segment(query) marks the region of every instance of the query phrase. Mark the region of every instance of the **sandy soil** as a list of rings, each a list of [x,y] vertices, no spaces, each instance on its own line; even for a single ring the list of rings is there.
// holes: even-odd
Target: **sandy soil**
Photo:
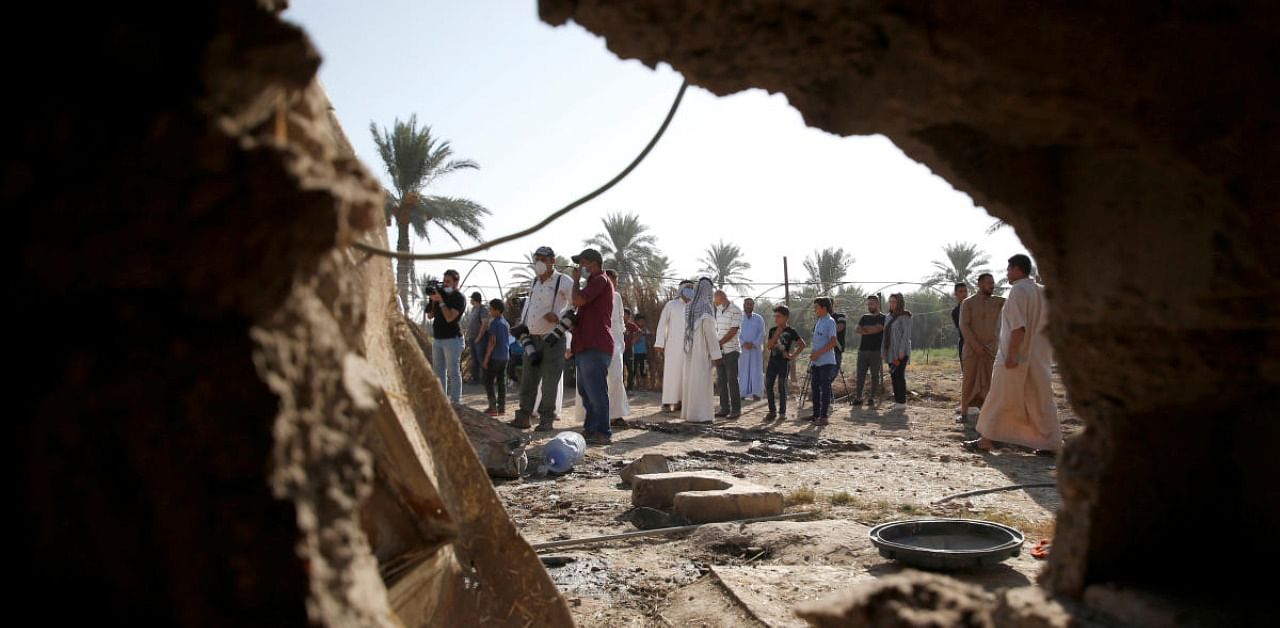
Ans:
[[[892,413],[887,402],[873,409],[837,405],[829,425],[821,428],[796,418],[795,407],[784,421],[764,422],[766,402],[744,402],[743,417],[710,427],[688,425],[660,411],[660,397],[654,392],[636,392],[631,399],[633,428],[615,431],[612,445],[589,448],[586,461],[569,474],[495,483],[510,514],[531,543],[632,531],[636,528],[621,517],[630,507],[630,492],[616,474],[623,463],[648,452],[670,457],[673,470],[718,469],[788,494],[788,511],[815,510],[814,521],[763,523],[728,531],[725,525],[681,537],[632,539],[548,553],[576,560],[549,570],[571,605],[578,623],[585,626],[721,626],[788,625],[789,606],[867,578],[898,571],[898,566],[879,557],[866,538],[866,526],[892,520],[939,516],[988,519],[1014,526],[1027,534],[1027,547],[1052,534],[1052,518],[1060,500],[1053,488],[1006,492],[930,505],[932,500],[962,491],[1055,479],[1054,460],[1012,446],[982,455],[963,451],[959,442],[976,436],[973,417],[962,427],[953,418],[960,385],[958,366],[954,360],[913,366],[907,376],[912,395],[905,412]],[[1026,552],[997,568],[957,576],[991,588],[1031,584],[1041,565]],[[1068,436],[1082,428],[1057,385],[1060,417]],[[483,392],[468,385],[462,402],[483,409]],[[552,434],[536,434],[529,451],[534,455]],[[574,428],[567,416],[556,424],[557,430]]]

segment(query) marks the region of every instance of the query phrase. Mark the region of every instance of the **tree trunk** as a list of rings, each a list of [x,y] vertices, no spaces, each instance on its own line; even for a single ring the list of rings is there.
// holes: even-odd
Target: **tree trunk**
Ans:
[[[413,260],[399,259],[397,263],[397,288],[407,313],[411,303],[409,297],[409,288],[413,274]],[[398,235],[397,242],[397,251],[406,253],[410,252],[409,227],[407,217],[397,216]]]

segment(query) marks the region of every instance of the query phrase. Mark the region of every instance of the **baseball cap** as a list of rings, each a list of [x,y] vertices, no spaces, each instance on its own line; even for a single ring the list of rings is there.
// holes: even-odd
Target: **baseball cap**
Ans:
[[[571,257],[571,261],[578,263],[583,260],[591,261],[601,265],[603,262],[603,257],[597,250],[589,248],[576,255]]]
[[[535,256],[549,257],[554,259],[555,255],[554,251],[551,247],[545,246],[540,246],[534,253]]]

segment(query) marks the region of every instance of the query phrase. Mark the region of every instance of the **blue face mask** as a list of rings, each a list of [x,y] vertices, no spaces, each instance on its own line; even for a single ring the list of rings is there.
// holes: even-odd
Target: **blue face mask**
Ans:
[[[688,299],[692,299],[695,293],[694,289],[685,287],[687,288],[682,289],[681,294],[684,298]]]

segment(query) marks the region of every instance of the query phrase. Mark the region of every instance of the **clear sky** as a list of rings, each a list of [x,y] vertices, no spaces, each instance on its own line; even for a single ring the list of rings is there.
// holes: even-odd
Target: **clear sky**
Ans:
[[[325,59],[319,75],[361,160],[386,181],[368,129],[371,120],[384,127],[413,114],[452,144],[457,156],[477,161],[482,169],[457,173],[435,185],[434,193],[470,198],[492,210],[484,234],[493,238],[526,227],[611,178],[636,155],[659,126],[682,80],[668,65],[652,70],[635,61],[622,61],[607,50],[602,39],[574,24],[555,29],[538,20],[534,0],[471,0],[464,2],[385,0],[371,5],[343,0],[295,0],[284,17],[304,26]],[[816,249],[841,245],[856,258],[847,279],[872,287],[892,281],[918,281],[929,273],[944,244],[959,241],[979,243],[1001,271],[1008,256],[1025,251],[1011,228],[985,234],[993,219],[965,194],[908,157],[883,136],[841,138],[807,126],[783,95],[752,90],[721,98],[692,86],[668,132],[643,164],[615,188],[537,234],[484,253],[490,259],[517,260],[544,243],[566,257],[582,249],[583,240],[601,231],[600,219],[610,212],[635,211],[650,228],[677,275],[695,275],[706,246],[722,239],[744,248],[752,282],[782,282],[782,256],[789,256],[792,280],[805,278],[801,261]],[[430,243],[414,239],[415,252],[458,249],[443,233],[435,232]],[[466,273],[471,263],[419,262],[415,271],[439,275],[450,266]],[[482,266],[467,283],[495,296],[493,272]],[[510,266],[499,266],[503,287],[509,287]]]

